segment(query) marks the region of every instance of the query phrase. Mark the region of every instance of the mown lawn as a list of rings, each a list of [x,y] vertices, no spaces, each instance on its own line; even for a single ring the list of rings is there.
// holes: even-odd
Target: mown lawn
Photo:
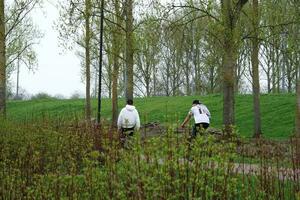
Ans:
[[[208,107],[212,115],[211,124],[213,127],[222,128],[222,120],[223,104],[221,95],[209,95],[207,96],[195,96],[173,97],[162,97],[140,98],[135,98],[135,104],[139,111],[142,123],[152,122],[157,121],[157,122],[176,125],[182,121],[190,108],[192,100],[199,99]],[[84,99],[70,100],[42,99],[44,100],[20,101],[12,101],[8,103],[8,119],[15,122],[32,121],[37,121],[46,118],[52,119],[63,118],[68,120],[76,117],[81,118],[84,113]],[[295,117],[295,106],[296,98],[294,94],[282,94],[278,95],[261,95],[262,130],[265,137],[277,139],[282,139],[287,138],[293,134]],[[238,95],[236,98],[236,122],[238,133],[243,136],[248,137],[252,137],[253,123],[252,95]],[[111,120],[111,99],[104,99],[102,106],[102,116],[107,120]],[[93,112],[96,116],[97,105],[97,101],[93,100]],[[119,111],[125,103],[124,99],[119,99]]]

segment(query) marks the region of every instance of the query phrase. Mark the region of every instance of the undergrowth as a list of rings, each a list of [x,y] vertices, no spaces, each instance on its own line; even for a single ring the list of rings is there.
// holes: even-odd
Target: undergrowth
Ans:
[[[164,134],[158,137],[145,138],[139,133],[135,133],[134,137],[128,140],[125,147],[121,145],[118,133],[107,126],[91,128],[77,121],[71,123],[60,121],[59,126],[57,123],[25,124],[16,127],[13,123],[5,122],[0,124],[0,199],[299,199],[299,174],[296,176],[299,165],[296,148],[299,143],[291,143],[293,170],[292,177],[281,168],[269,170],[267,159],[261,154],[257,156],[261,161],[258,170],[252,172],[243,168],[237,168],[235,161],[237,157],[237,138],[218,139],[211,135],[204,134],[191,141],[187,132],[180,135],[169,129],[164,131]]]

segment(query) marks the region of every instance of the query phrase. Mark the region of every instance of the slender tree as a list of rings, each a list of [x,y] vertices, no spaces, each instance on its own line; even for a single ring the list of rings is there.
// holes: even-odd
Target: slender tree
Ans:
[[[300,66],[299,58],[295,58],[297,59],[296,66],[296,99],[297,97],[296,104],[296,115],[295,122],[296,126],[295,131],[296,136],[300,138]],[[295,11],[295,17],[298,21],[299,22],[300,20],[300,2],[296,0],[294,0],[293,3]],[[300,161],[300,151],[298,146],[298,161]],[[299,46],[298,44],[297,47],[299,52],[297,53],[300,53]],[[300,23],[299,23],[296,25],[300,26]],[[298,28],[298,32],[299,34],[299,30]]]
[[[112,45],[112,34],[108,33],[107,32],[109,31],[104,31],[104,41],[105,41],[103,45],[104,45],[104,52],[107,52],[107,62],[104,66],[103,79],[105,86],[106,84],[108,95],[108,96],[111,100],[112,94],[112,72],[113,58],[113,54],[111,53]]]
[[[90,125],[91,121],[91,105],[90,86],[90,78],[91,80],[90,74],[91,76],[90,69],[91,62],[90,53],[90,42],[91,38],[90,29],[91,7],[91,0],[85,0],[85,16],[84,14],[85,22],[85,65],[86,85],[86,90],[85,109],[85,118]]]
[[[300,75],[300,69],[298,68],[297,82],[296,87],[296,96],[297,100],[296,103],[296,115],[295,122],[296,126],[295,130],[297,137],[300,137],[300,77],[299,79]]]
[[[32,41],[28,40],[25,29],[27,28],[32,28],[32,24],[27,27],[24,24],[28,18],[30,12],[34,9],[37,4],[40,4],[41,0],[17,0],[13,2],[10,6],[5,7],[5,1],[1,0],[0,5],[0,40],[0,115],[5,116],[6,112],[6,92],[7,88],[6,85],[8,81],[8,75],[16,68],[12,68],[12,63],[17,60],[18,57],[23,56],[25,52],[29,52],[29,50],[32,46]],[[18,38],[21,36],[26,36],[21,39],[25,39],[21,43],[25,45],[16,45],[20,39]],[[16,33],[21,29],[24,31],[21,35]],[[23,24],[24,29],[20,28]]]
[[[112,33],[112,46],[113,62],[112,83],[112,126],[116,126],[117,125],[118,111],[118,82],[120,66],[120,62],[121,44],[122,28],[121,30],[122,22],[121,14],[120,1],[118,0],[114,0],[114,8],[115,14],[113,18],[114,18],[114,23]]]
[[[125,8],[126,18],[125,22],[126,26],[126,53],[125,51],[126,57],[126,99],[133,99],[133,76],[134,54],[134,48],[133,29],[133,0],[125,0]]]
[[[252,74],[253,82],[252,80],[253,96],[254,117],[254,137],[260,137],[261,133],[261,124],[260,103],[260,93],[259,72],[259,51],[260,47],[259,42],[259,33],[258,35],[259,27],[259,13],[258,8],[259,10],[258,0],[253,0],[252,5],[253,9],[253,13],[252,24],[253,22],[252,29],[253,32],[252,45],[251,59],[252,65]]]
[[[39,30],[33,23],[33,22],[29,15],[28,18],[23,20],[19,25],[15,27],[14,31],[6,37],[6,72],[7,80],[9,83],[12,73],[17,70],[17,78],[16,93],[15,98],[19,98],[19,85],[20,87],[19,75],[21,72],[22,66],[25,66],[29,70],[33,71],[37,69],[38,60],[37,59],[37,55],[35,51],[35,45],[39,43],[39,40],[44,36]],[[5,27],[9,27],[11,23],[7,23]]]
[[[6,115],[6,56],[5,49],[6,51],[5,44],[5,11],[5,5],[4,0],[0,0],[0,117],[5,117]]]
[[[93,22],[96,17],[91,14],[95,11],[93,6],[94,1],[88,0],[83,1],[75,0],[69,0],[60,3],[60,19],[57,25],[60,33],[60,41],[63,46],[67,49],[73,49],[75,44],[82,48],[84,51],[77,50],[77,55],[81,57],[84,68],[84,72],[85,88],[86,92],[85,97],[85,119],[88,125],[90,125],[91,121],[91,63],[93,63],[93,59],[97,59],[98,51],[92,54],[92,40],[94,31],[92,30],[93,26]],[[79,26],[82,29],[78,29]]]

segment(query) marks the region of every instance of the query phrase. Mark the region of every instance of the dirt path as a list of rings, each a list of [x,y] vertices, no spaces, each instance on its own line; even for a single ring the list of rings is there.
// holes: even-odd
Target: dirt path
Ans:
[[[300,169],[285,168],[281,167],[280,168],[274,167],[268,166],[270,167],[263,166],[262,168],[260,165],[256,164],[238,163],[234,163],[233,169],[235,173],[246,175],[257,175],[257,176],[261,175],[270,176],[275,175],[279,180],[283,181],[285,180],[300,181]]]
[[[285,180],[300,181],[300,169],[298,168],[295,169],[291,168],[278,167],[269,165],[262,166],[258,164],[242,163],[233,163],[233,172],[239,174],[244,175],[267,176],[268,178],[275,177],[283,182]],[[156,121],[151,123],[145,124],[143,128],[141,129],[141,133],[143,137],[149,137],[162,135],[168,129]],[[271,155],[274,152],[274,148],[282,152],[286,151],[286,147],[279,146],[271,142],[263,147],[264,149],[267,145],[268,148],[263,150],[269,151]],[[261,147],[253,147],[256,145],[250,144],[250,146],[245,148],[250,149],[253,155],[257,155],[257,154]],[[221,136],[222,132],[218,129],[210,128],[209,133],[217,136]],[[189,131],[186,129],[175,128],[174,132],[180,134],[186,133]],[[160,160],[160,164],[164,162],[163,160]],[[216,163],[212,166],[217,167]],[[241,150],[241,149],[238,150],[239,155]],[[283,154],[282,156],[288,156]],[[181,160],[184,162],[184,159]]]

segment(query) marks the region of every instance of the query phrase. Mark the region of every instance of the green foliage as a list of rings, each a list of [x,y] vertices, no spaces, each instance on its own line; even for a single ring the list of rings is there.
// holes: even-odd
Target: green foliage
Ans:
[[[219,140],[204,133],[191,142],[187,133],[178,135],[169,129],[162,137],[142,138],[138,132],[129,141],[129,146],[125,149],[120,147],[119,141],[116,133],[99,130],[92,130],[81,127],[68,126],[64,125],[58,127],[30,125],[17,127],[9,122],[0,123],[0,196],[7,199],[144,199],[275,199],[279,196],[283,199],[296,199],[296,183],[290,180],[281,182],[277,177],[276,173],[264,171],[264,174],[243,174],[235,171],[233,160],[237,157],[235,140]],[[94,147],[98,136],[101,141],[101,150]]]
[[[32,100],[37,100],[47,99],[51,99],[55,98],[50,95],[44,92],[39,92],[41,93],[38,93],[32,96],[31,99]]]

